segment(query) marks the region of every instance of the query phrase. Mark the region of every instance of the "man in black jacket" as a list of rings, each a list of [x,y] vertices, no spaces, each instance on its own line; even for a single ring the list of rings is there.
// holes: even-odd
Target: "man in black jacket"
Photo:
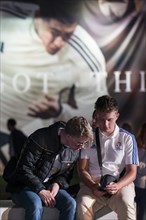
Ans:
[[[86,146],[91,144],[92,138],[92,129],[90,125],[85,118],[81,117],[75,117],[70,119],[66,124],[62,122],[58,122],[48,127],[42,128],[36,131],[29,136],[23,148],[14,173],[10,177],[6,177],[4,171],[4,179],[8,181],[7,190],[9,192],[11,192],[13,202],[20,206],[24,208],[26,212],[26,220],[40,220],[42,216],[43,209],[43,205],[51,207],[56,207],[60,212],[60,220],[73,220],[75,215],[76,207],[76,203],[74,199],[64,190],[69,187],[69,182],[72,176],[72,173],[75,163],[79,157],[80,149]]]

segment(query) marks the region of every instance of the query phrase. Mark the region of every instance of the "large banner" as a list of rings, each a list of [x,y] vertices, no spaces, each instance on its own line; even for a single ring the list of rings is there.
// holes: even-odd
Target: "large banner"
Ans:
[[[92,117],[92,113],[94,109],[94,104],[97,98],[102,95],[109,94],[117,98],[120,108],[120,117],[118,122],[121,127],[124,122],[131,123],[135,135],[141,125],[145,121],[146,105],[146,5],[145,1],[138,1],[130,0],[116,1],[96,0],[90,1],[83,0],[80,8],[78,20],[79,24],[72,36],[59,52],[53,55],[49,54],[45,49],[33,25],[34,18],[38,5],[22,3],[10,2],[5,1],[1,6],[2,17],[1,28],[1,40],[0,44],[1,56],[0,87],[1,87],[0,96],[0,153],[1,163],[5,165],[8,159],[8,155],[9,132],[7,126],[7,119],[13,118],[17,121],[17,125],[27,136],[40,127],[47,126],[58,120],[66,121],[73,116],[78,115],[83,115],[90,121]]]
[[[120,124],[127,122],[133,126],[133,130],[136,132],[144,121],[146,121],[145,117],[146,109],[146,39],[146,1],[139,0],[137,1],[132,0],[116,1],[106,1],[100,0],[98,1],[85,1],[82,10],[82,16],[80,21],[83,26],[94,38],[101,49],[105,57],[108,76],[107,81],[108,90],[110,94],[116,97],[120,105],[121,114],[119,120]]]

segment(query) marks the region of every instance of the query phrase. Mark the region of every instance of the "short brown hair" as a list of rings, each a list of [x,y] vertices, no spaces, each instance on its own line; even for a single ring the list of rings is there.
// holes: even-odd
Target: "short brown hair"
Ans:
[[[42,0],[39,1],[40,11],[40,16],[44,19],[46,20],[52,18],[57,20],[67,25],[70,25],[74,23],[77,23],[78,19],[78,15],[80,10],[81,1],[79,0],[71,0],[73,1],[65,0],[50,0],[48,1]]]
[[[107,95],[106,95],[99,97],[95,103],[95,109],[97,113],[108,113],[114,111],[119,111],[118,103],[117,102],[115,98]]]

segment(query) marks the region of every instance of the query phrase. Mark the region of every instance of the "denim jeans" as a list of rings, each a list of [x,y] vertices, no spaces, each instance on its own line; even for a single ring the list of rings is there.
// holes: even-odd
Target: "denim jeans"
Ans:
[[[24,190],[19,193],[12,193],[12,199],[15,204],[24,208],[25,210],[25,219],[28,220],[41,220],[43,211],[43,205],[41,200],[39,196],[35,193],[31,191],[27,190]],[[55,207],[60,211],[59,220],[73,220],[75,219],[76,205],[76,201],[64,190],[60,189],[57,195],[56,196],[56,205]]]

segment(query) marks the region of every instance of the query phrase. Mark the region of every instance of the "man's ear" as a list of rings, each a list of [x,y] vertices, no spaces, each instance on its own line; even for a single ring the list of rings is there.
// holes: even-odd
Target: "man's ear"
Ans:
[[[117,114],[117,120],[119,117],[120,113],[118,111]]]

